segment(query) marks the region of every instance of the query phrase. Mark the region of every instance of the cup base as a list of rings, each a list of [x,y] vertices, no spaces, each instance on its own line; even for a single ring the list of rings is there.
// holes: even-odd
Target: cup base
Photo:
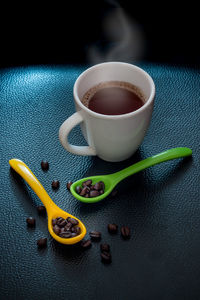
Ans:
[[[97,154],[98,157],[103,160],[107,162],[121,162],[126,160],[130,158],[135,152],[131,153],[130,155],[121,157],[119,158],[112,158],[112,157],[110,158],[102,156]]]

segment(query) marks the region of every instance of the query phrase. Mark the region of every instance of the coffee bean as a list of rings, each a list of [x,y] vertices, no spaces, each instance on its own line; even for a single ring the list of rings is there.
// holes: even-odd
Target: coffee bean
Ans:
[[[87,186],[91,186],[92,182],[93,181],[89,179],[89,180],[86,181],[82,183],[83,187]]]
[[[98,182],[101,184],[101,189],[104,190],[105,189],[105,185],[103,181]]]
[[[69,224],[71,225],[71,228],[69,230],[73,233],[78,232],[78,228],[80,228],[78,226],[74,226],[70,223],[69,222],[66,226]]]
[[[52,224],[53,226],[56,225],[57,221],[56,219],[52,219]]]
[[[110,252],[110,245],[106,243],[102,244],[101,243],[100,248],[101,252]]]
[[[81,228],[77,226],[76,227],[72,227],[71,232],[73,233],[77,233],[75,234],[79,235],[81,231]]]
[[[67,220],[69,222],[73,225],[78,225],[79,224],[78,220],[74,218],[68,217]]]
[[[111,254],[109,252],[103,251],[105,252],[101,252],[101,258],[103,262],[107,263],[111,263]]]
[[[116,233],[118,229],[118,226],[115,224],[108,224],[108,226],[107,227],[109,232],[112,233]]]
[[[101,238],[101,232],[95,231],[91,231],[89,234],[92,240],[100,240]]]
[[[60,227],[60,233],[62,233],[68,231],[70,230],[68,230],[64,227]]]
[[[60,223],[64,220],[61,216],[60,218],[56,218],[56,225],[60,226]]]
[[[42,215],[46,214],[46,210],[45,206],[41,205],[39,206],[37,206],[37,208],[38,214]]]
[[[60,227],[66,227],[64,226],[68,223],[67,222],[64,218],[63,220],[57,221],[57,225]]]
[[[92,245],[91,240],[83,240],[81,243],[81,247],[85,249],[88,248],[90,248]]]
[[[39,248],[43,248],[47,246],[47,238],[41,238],[37,240],[37,244]]]
[[[130,237],[130,228],[127,226],[122,226],[121,229],[121,234],[124,239],[129,239]]]
[[[47,171],[49,168],[49,163],[47,161],[43,161],[42,160],[41,165],[42,170]]]
[[[72,238],[78,235],[78,234],[74,232],[72,233],[71,234],[71,238]]]
[[[84,196],[90,192],[90,189],[86,186],[84,187],[83,188],[80,193],[80,196]]]
[[[81,232],[81,228],[78,226],[77,226],[79,223],[77,219],[69,217],[66,219],[65,219],[62,217],[58,217],[53,219],[52,220],[52,224],[54,233],[59,236],[63,238],[71,238],[76,236],[80,234]]]
[[[66,227],[64,227],[66,231],[72,231],[73,224],[69,222],[64,226]]]
[[[59,234],[61,230],[59,226],[58,225],[54,225],[53,228],[54,233],[58,235],[59,235]]]
[[[105,186],[104,182],[101,181],[97,182],[93,185],[92,186],[92,181],[93,180],[89,179],[82,183],[82,188],[81,186],[77,186],[76,189],[75,189],[78,194],[83,197],[88,198],[96,197],[104,193]]]
[[[100,195],[99,191],[95,190],[93,190],[89,192],[89,197],[92,197],[90,198],[95,197],[96,197]]]
[[[101,182],[97,182],[94,186],[94,189],[98,191],[102,189],[102,187]]]
[[[58,189],[60,184],[58,180],[53,180],[52,183],[52,188],[54,189]]]
[[[35,218],[31,217],[30,217],[26,219],[27,225],[30,227],[35,227],[36,222]]]
[[[79,186],[78,186],[76,188],[75,187],[76,193],[80,194],[82,190],[83,189]]]
[[[70,188],[73,183],[71,182],[73,181],[68,181],[66,185],[68,190],[70,191]]]
[[[66,231],[59,234],[59,236],[63,238],[71,238],[72,237],[72,233],[70,231]]]

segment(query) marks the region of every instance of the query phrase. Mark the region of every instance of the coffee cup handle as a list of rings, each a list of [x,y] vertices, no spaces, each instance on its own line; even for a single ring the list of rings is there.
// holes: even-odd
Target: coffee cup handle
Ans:
[[[73,128],[84,120],[80,112],[76,112],[65,121],[64,121],[59,130],[59,139],[63,147],[68,151],[74,154],[79,155],[88,156],[92,156],[96,155],[96,153],[95,149],[90,146],[79,146],[73,145],[68,142],[68,136],[70,132]]]

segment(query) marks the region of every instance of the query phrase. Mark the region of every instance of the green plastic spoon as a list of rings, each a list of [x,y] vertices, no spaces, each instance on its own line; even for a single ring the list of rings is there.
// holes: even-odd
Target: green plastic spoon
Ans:
[[[117,184],[121,181],[129,176],[134,174],[147,168],[160,163],[163,162],[174,159],[188,156],[192,155],[192,150],[188,148],[184,147],[174,148],[170,149],[148,158],[138,162],[118,172],[112,174],[106,175],[100,175],[87,177],[79,180],[75,182],[71,185],[70,190],[74,197],[80,201],[87,203],[94,203],[102,200],[109,195]],[[105,185],[104,193],[99,196],[91,198],[86,198],[79,195],[76,191],[76,186],[82,186],[83,182],[89,180],[87,179],[92,179],[92,184],[95,184],[96,182],[103,181]]]

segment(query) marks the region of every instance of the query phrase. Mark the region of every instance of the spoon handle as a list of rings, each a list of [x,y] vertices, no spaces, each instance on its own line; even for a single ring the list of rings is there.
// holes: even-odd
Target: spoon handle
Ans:
[[[111,175],[113,180],[114,180],[116,185],[118,183],[122,180],[129,176],[134,174],[147,168],[166,161],[174,159],[188,156],[192,155],[192,150],[188,148],[184,147],[176,147],[178,148],[173,148],[165,151],[153,156],[138,162],[122,170]]]
[[[22,161],[18,159],[10,159],[9,162],[10,166],[26,181],[32,189],[37,195],[43,203],[45,206],[47,210],[49,208],[47,207],[55,208],[56,205],[51,199],[42,185],[39,181],[26,164]]]

